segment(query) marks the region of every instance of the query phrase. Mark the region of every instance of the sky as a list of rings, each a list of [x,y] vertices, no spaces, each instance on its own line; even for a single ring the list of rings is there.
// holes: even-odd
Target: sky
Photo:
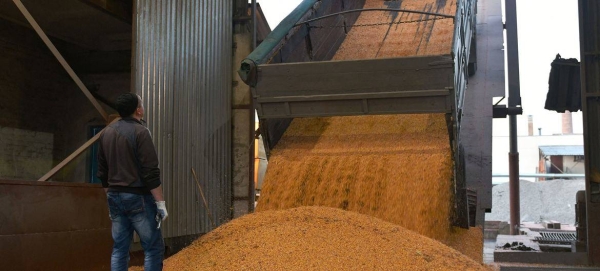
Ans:
[[[550,64],[558,52],[564,58],[579,58],[578,12],[577,5],[577,0],[517,0],[517,15],[519,36],[520,80],[522,103],[524,111],[523,115],[518,117],[518,125],[519,135],[526,135],[528,131],[527,116],[533,115],[534,130],[537,135],[539,127],[543,136],[562,133],[561,120],[562,116],[556,112],[544,110],[544,105],[548,87],[548,80],[550,69]],[[272,29],[299,4],[301,0],[258,0]],[[508,119],[494,119],[494,136],[508,136]],[[574,133],[583,133],[581,112],[573,113],[573,127]],[[505,99],[502,103],[506,103]]]
[[[271,28],[274,29],[277,24],[282,20],[297,6],[303,1],[301,0],[257,0],[257,3],[259,3]]]

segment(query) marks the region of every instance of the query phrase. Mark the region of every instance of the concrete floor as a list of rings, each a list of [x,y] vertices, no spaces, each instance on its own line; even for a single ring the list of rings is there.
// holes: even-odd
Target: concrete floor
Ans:
[[[493,239],[484,239],[483,262],[496,271],[563,271],[600,271],[599,267],[570,266],[558,265],[534,264],[517,263],[513,263],[499,262],[501,263],[494,262],[494,252],[497,240]]]

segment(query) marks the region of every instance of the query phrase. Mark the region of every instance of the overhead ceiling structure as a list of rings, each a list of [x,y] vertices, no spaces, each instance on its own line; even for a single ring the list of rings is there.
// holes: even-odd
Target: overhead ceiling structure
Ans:
[[[51,1],[43,0],[24,0],[23,3],[44,31],[50,36],[79,46],[85,49],[107,51],[130,50],[132,46],[132,27],[131,23],[132,13],[132,0],[55,0]],[[0,18],[31,28],[29,23],[11,0],[0,0]]]

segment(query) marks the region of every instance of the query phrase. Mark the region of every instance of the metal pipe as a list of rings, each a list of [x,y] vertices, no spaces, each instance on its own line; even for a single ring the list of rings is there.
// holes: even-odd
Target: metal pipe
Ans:
[[[255,174],[255,147],[256,149],[255,142],[256,144],[255,135],[256,124],[255,121],[255,110],[254,99],[249,99],[250,101],[248,117],[249,125],[249,132],[248,136],[249,140],[248,157],[249,161],[248,168],[249,166],[248,177],[249,184],[248,189],[248,207],[249,213],[255,212],[256,192],[256,188],[254,176]]]
[[[517,124],[516,115],[509,115],[509,140],[510,140],[509,144],[510,148],[509,147],[510,153],[518,153],[517,129],[518,131]]]
[[[521,173],[520,172],[519,177],[530,177],[557,178],[584,178],[586,174],[577,174],[571,173],[563,174],[543,173]],[[508,177],[511,175],[507,174],[492,174],[492,177]]]
[[[521,106],[519,72],[518,40],[517,23],[516,0],[505,0],[505,12],[506,16],[505,23],[507,42],[508,86],[509,97],[508,98],[508,107],[511,108]],[[520,217],[519,175],[519,157],[517,141],[517,124],[516,115],[513,114],[509,116],[510,141],[509,168],[510,213],[510,235],[519,235]]]
[[[254,140],[255,128],[255,110],[254,99],[249,99],[249,138],[250,142],[249,147],[249,156],[248,154],[249,162],[249,192],[248,209],[250,214],[255,211],[256,194],[256,190],[254,177],[255,163],[254,150],[256,141]],[[257,47],[257,7],[256,0],[252,0],[252,20],[253,24],[252,39],[252,50],[254,51]]]
[[[519,152],[515,153],[509,153],[509,189],[510,211],[510,235],[519,235],[520,217],[519,180]]]

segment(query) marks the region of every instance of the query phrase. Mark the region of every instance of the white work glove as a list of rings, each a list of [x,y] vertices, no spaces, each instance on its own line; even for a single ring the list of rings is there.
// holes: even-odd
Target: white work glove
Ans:
[[[157,213],[156,218],[155,218],[158,223],[157,229],[158,228],[160,228],[161,222],[165,220],[168,216],[168,213],[166,207],[165,201],[158,201],[156,202],[157,208]]]

